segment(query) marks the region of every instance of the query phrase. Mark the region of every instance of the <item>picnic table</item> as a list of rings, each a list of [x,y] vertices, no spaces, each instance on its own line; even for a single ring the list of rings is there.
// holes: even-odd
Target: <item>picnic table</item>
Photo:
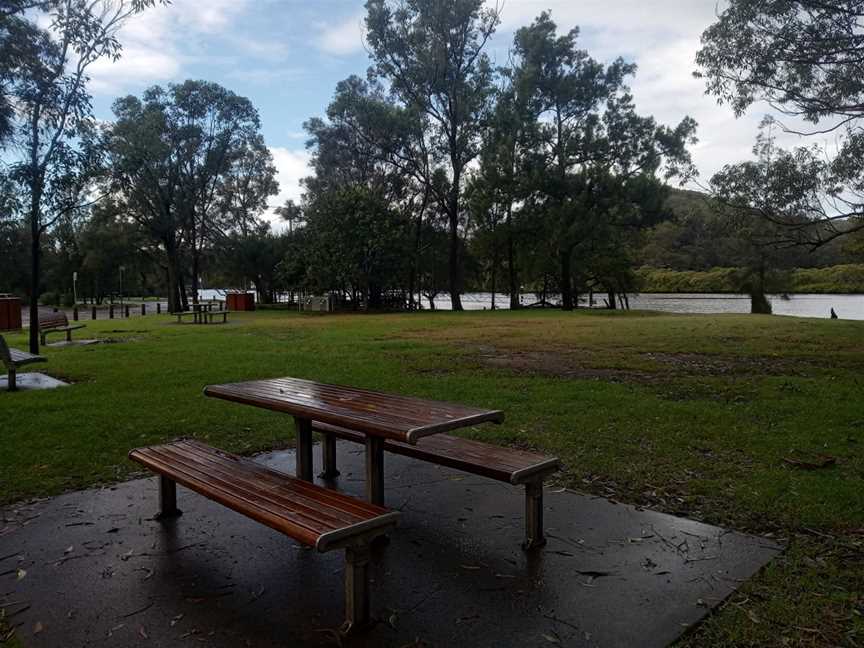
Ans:
[[[380,506],[384,500],[384,458],[385,442],[389,440],[414,445],[421,438],[486,422],[501,423],[505,417],[502,411],[477,408],[463,405],[391,394],[345,386],[327,384],[296,378],[281,378],[208,386],[204,390],[204,395],[289,414],[294,417],[296,432],[297,478],[313,481],[313,420],[363,434],[366,448],[366,500]],[[329,438],[332,448],[325,448],[325,463],[330,453],[335,464],[335,444],[330,436]]]

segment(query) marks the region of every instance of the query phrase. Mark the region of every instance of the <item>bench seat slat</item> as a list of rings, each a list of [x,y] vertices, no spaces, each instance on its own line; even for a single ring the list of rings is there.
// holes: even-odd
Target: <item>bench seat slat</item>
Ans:
[[[395,523],[396,514],[380,507],[273,470],[247,459],[216,450],[191,440],[137,449],[129,453],[131,459],[200,494],[304,543],[325,551],[340,540],[364,533],[387,529]]]
[[[304,480],[297,479],[293,476],[265,466],[256,462],[247,460],[237,456],[192,440],[174,442],[179,445],[188,446],[205,454],[213,455],[217,458],[229,462],[239,461],[244,462],[244,466],[250,473],[254,474],[256,479],[266,483],[277,485],[283,483],[286,477],[292,480],[292,488],[299,492],[304,493],[319,501],[333,502],[338,507],[354,511],[357,516],[364,516],[375,513],[381,510],[378,506],[353,498],[348,498],[337,491],[325,489]]]
[[[162,466],[183,465],[177,472],[181,477],[175,480],[183,485],[183,478],[197,480],[208,487],[208,493],[217,490],[230,493],[249,507],[254,507],[274,516],[283,518],[315,534],[325,533],[334,526],[339,526],[346,522],[329,517],[324,510],[319,511],[320,515],[315,515],[316,511],[297,500],[286,497],[273,497],[261,489],[257,489],[238,473],[233,478],[216,470],[211,466],[196,463],[184,456],[180,456],[171,450],[151,450],[148,456]]]
[[[385,451],[431,462],[513,484],[523,483],[531,477],[551,473],[558,469],[560,463],[558,459],[526,451],[496,446],[482,442],[443,434],[421,438],[416,445],[388,439],[384,443]],[[336,437],[360,443],[365,443],[365,435],[356,431],[316,421],[313,425],[313,431],[332,434]]]
[[[239,484],[245,494],[262,499],[279,507],[287,505],[296,506],[302,517],[306,517],[311,522],[311,526],[315,526],[319,516],[326,518],[330,526],[335,526],[355,523],[356,516],[336,508],[321,508],[319,499],[314,498],[297,488],[293,488],[294,484],[281,477],[278,480],[266,477],[266,472],[256,472],[254,477],[240,474],[235,471],[227,471],[223,462],[214,461],[207,458],[191,456],[179,446],[172,449],[172,453],[180,454],[186,460],[197,466],[199,471],[213,476],[228,487]]]

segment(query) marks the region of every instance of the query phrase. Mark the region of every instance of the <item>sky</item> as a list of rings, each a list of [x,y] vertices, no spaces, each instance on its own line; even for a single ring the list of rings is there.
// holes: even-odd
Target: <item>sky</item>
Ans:
[[[300,181],[308,172],[303,123],[312,116],[322,116],[338,82],[352,74],[363,75],[370,64],[363,37],[363,0],[172,0],[170,5],[153,8],[129,21],[120,34],[124,54],[118,62],[98,61],[91,69],[91,88],[97,118],[111,120],[111,105],[115,97],[140,93],[149,86],[195,79],[214,81],[251,100],[261,114],[263,134],[278,168],[280,193],[271,200],[272,208],[301,196]],[[580,27],[579,46],[604,63],[620,56],[639,65],[637,73],[630,83],[638,111],[671,126],[689,115],[699,122],[699,143],[691,150],[703,184],[721,167],[750,157],[758,126],[768,109],[759,105],[737,120],[727,106],[719,106],[715,98],[704,94],[704,82],[693,77],[701,32],[715,20],[719,0],[505,0],[501,7],[501,23],[488,48],[494,63],[504,64],[516,29],[531,22],[542,11],[549,10],[561,33]]]

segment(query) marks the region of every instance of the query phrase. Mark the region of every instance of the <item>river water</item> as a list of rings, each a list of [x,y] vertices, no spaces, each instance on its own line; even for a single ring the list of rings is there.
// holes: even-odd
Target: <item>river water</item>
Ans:
[[[643,293],[629,296],[630,308],[636,310],[651,310],[678,313],[750,313],[750,295],[708,294]],[[799,294],[784,298],[778,295],[769,296],[774,314],[787,316],[829,318],[832,307],[840,319],[864,320],[864,295],[841,295]],[[491,309],[491,293],[468,293],[462,296],[463,307],[467,310]],[[435,300],[436,308],[450,309],[450,297],[443,296]],[[509,300],[507,296],[496,295],[496,307],[504,309],[509,308]],[[523,295],[522,304],[530,304],[536,300],[535,295]],[[595,307],[603,304],[603,299],[598,297],[599,302],[595,300]]]
[[[707,294],[646,293],[629,295],[631,309],[686,313],[710,314],[715,313],[750,313],[750,299],[748,295],[723,294]],[[864,320],[864,295],[842,295],[798,294],[784,298],[778,295],[769,296],[774,314],[787,316],[829,318],[832,307],[840,319]],[[462,296],[463,307],[467,310],[477,310],[490,309],[492,305],[491,293],[467,293]],[[201,290],[201,299],[224,299],[224,290]],[[449,296],[442,295],[435,299],[436,309],[449,310],[451,306]],[[496,294],[496,307],[502,309],[509,308],[509,299],[506,295]],[[522,296],[523,304],[528,305],[536,301],[536,295],[526,294]],[[604,300],[598,295],[594,306],[601,306]],[[428,300],[424,299],[424,307],[428,308]]]

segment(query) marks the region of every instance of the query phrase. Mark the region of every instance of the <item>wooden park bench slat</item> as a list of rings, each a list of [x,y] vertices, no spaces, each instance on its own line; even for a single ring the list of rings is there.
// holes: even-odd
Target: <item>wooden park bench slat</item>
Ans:
[[[397,513],[274,470],[250,460],[219,450],[198,442],[187,440],[132,450],[128,457],[160,475],[160,519],[179,515],[176,503],[176,484],[180,484],[212,500],[322,552],[344,548],[346,552],[346,617],[343,629],[349,631],[369,623],[368,571],[369,543],[376,537],[384,534],[396,524]]]
[[[52,312],[40,311],[38,325],[42,345],[46,345],[46,338],[48,334],[55,333],[65,333],[67,343],[72,341],[71,332],[85,327],[83,324],[70,325],[67,317],[64,312]]]
[[[257,406],[335,425],[350,424],[351,428],[374,435],[413,444],[422,437],[485,422],[502,422],[504,413],[499,410],[487,410],[462,405],[389,394],[351,387],[323,384],[295,378],[281,378],[268,380],[207,386],[204,395]]]
[[[522,450],[497,446],[470,439],[465,439],[444,434],[439,434],[421,439],[415,444],[386,439],[383,450],[516,485],[524,485],[526,493],[526,549],[544,545],[542,491],[544,479],[560,468],[560,459]],[[324,477],[334,477],[338,475],[335,458],[335,438],[363,444],[367,439],[362,433],[339,426],[313,421],[311,429],[324,435],[322,446]]]
[[[0,359],[6,368],[8,377],[7,386],[8,391],[16,391],[17,369],[28,364],[48,361],[45,357],[33,354],[8,347],[4,337],[0,334]]]

